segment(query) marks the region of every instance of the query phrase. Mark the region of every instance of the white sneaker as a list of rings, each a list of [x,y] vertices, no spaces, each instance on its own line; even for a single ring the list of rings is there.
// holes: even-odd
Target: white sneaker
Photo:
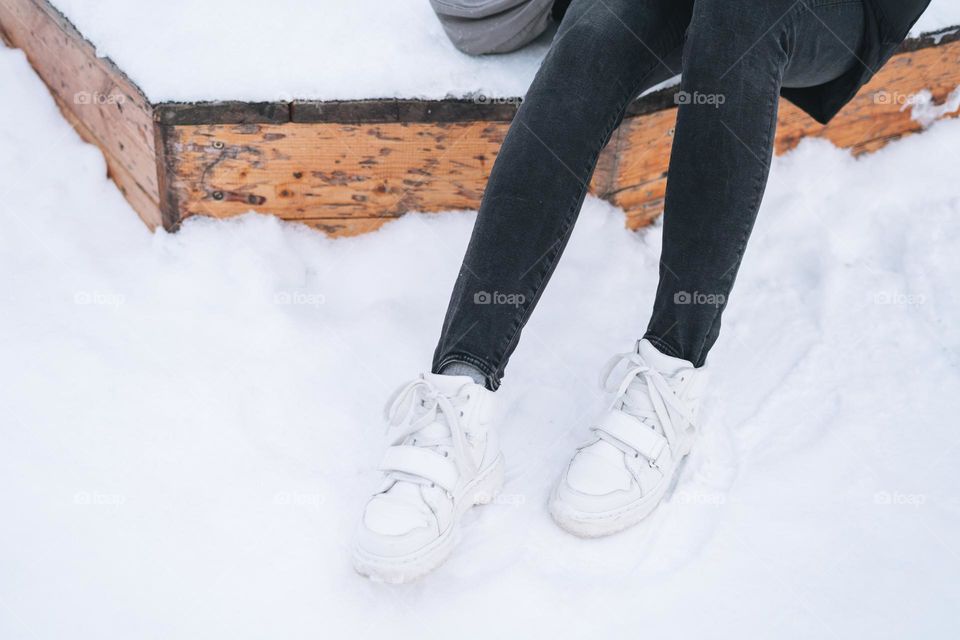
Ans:
[[[397,392],[388,407],[388,448],[379,468],[386,473],[382,484],[367,504],[358,529],[353,561],[357,571],[374,579],[391,583],[408,582],[433,570],[448,557],[457,541],[461,516],[472,506],[489,502],[502,485],[504,465],[495,432],[490,426],[494,394],[468,377],[431,374],[424,374]]]
[[[705,370],[694,368],[691,362],[663,354],[647,340],[640,340],[634,352],[614,356],[605,368],[601,378],[601,387],[616,394],[610,408],[591,428],[593,439],[577,450],[552,493],[549,507],[554,520],[565,530],[581,537],[597,537],[612,534],[638,523],[655,509],[671,485],[681,461],[689,452],[693,442],[700,399],[706,380]],[[619,385],[610,387],[610,378],[619,365],[627,365]]]

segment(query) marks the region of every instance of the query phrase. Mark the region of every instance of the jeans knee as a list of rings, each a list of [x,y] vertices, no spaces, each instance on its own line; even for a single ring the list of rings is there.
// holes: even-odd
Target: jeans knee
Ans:
[[[637,76],[637,65],[661,58],[668,53],[666,43],[678,38],[665,33],[673,30],[668,22],[678,11],[665,9],[657,3],[633,0],[606,0],[602,2],[583,0],[572,4],[555,37],[549,56],[565,68],[585,70],[590,76],[614,80],[626,75]]]
[[[582,119],[595,118],[597,109],[606,109],[606,105],[619,94],[635,73],[634,65],[626,52],[633,46],[633,42],[627,44],[623,35],[625,30],[614,15],[599,3],[579,3],[588,6],[583,14],[566,16],[563,27],[557,34],[534,83],[528,92],[526,101],[539,104],[549,104],[552,111],[567,118]]]
[[[562,23],[555,37],[547,59],[567,70],[586,67],[593,64],[602,63],[605,51],[604,44],[609,45],[611,40],[616,34],[615,17],[600,4],[591,4],[579,15],[568,15]]]
[[[789,28],[796,5],[790,0],[697,0],[685,43],[683,66],[684,79],[699,84],[713,84],[721,82],[736,73],[757,75],[764,68],[780,69],[787,62],[789,43]]]

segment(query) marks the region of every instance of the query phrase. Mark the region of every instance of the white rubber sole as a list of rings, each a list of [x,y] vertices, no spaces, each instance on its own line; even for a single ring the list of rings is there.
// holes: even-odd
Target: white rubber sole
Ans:
[[[690,450],[690,445],[682,453],[669,478],[664,478],[655,491],[637,500],[613,510],[602,512],[586,512],[574,509],[564,504],[559,498],[559,483],[553,490],[549,503],[549,511],[553,519],[561,529],[581,538],[598,538],[615,534],[637,525],[651,514],[660,504],[666,495],[674,490]]]
[[[356,545],[353,551],[353,566],[357,572],[375,581],[393,584],[404,584],[415,580],[434,570],[446,561],[459,540],[461,518],[471,507],[490,503],[501,490],[504,479],[504,460],[501,453],[492,464],[483,470],[469,483],[463,489],[461,495],[455,502],[458,506],[450,525],[437,539],[415,552],[404,556],[388,557],[368,553]]]

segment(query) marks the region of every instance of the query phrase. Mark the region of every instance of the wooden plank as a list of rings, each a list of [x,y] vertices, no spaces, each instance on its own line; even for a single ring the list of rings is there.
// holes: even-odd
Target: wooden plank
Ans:
[[[282,123],[291,121],[291,104],[284,102],[259,102],[214,101],[194,103],[165,103],[154,107],[154,118],[158,123],[171,125],[186,124],[227,123],[232,124]]]
[[[239,102],[162,103],[155,106],[157,122],[178,125],[270,123],[284,122],[362,124],[398,122],[414,123],[511,122],[522,101],[521,97],[493,98],[480,95],[472,98],[430,100],[408,99],[377,99],[346,101],[315,101],[305,100],[249,103]],[[635,116],[654,112],[673,105],[676,88],[668,88],[636,99],[627,108],[627,116]]]
[[[169,129],[165,148],[176,161],[168,167],[177,203],[179,220],[196,214],[224,217],[252,210],[277,215],[284,219],[396,217],[409,210],[434,211],[477,207],[508,123],[478,123],[430,124],[393,123],[356,125],[323,123],[289,123],[281,125],[222,125],[176,126]]]
[[[169,128],[166,150],[172,161],[166,168],[173,191],[170,220],[179,220],[192,215],[231,216],[253,209],[289,220],[335,220],[393,218],[412,210],[428,212],[477,207],[515,105],[497,105],[493,111],[482,111],[466,100],[433,101],[374,100],[324,103],[295,102],[290,109],[291,122],[250,125],[180,124]],[[919,39],[906,46],[828,126],[819,125],[789,103],[782,102],[776,146],[777,154],[792,149],[803,137],[823,137],[858,154],[873,150],[921,128],[902,107],[909,95],[928,87],[940,101],[960,83],[960,41],[949,33]],[[662,212],[676,110],[671,88],[637,101],[601,156],[591,190],[626,210],[629,227],[645,226]],[[483,114],[486,119],[462,121],[471,114]],[[338,234],[340,227],[314,224]]]
[[[378,124],[298,123],[251,125],[178,125],[164,128],[167,182],[172,193],[169,205],[175,210],[169,217],[178,221],[196,214],[223,218],[251,211],[276,215],[287,220],[322,219],[340,221],[356,218],[393,218],[409,211],[431,212],[478,208],[491,168],[510,124],[505,122],[481,122],[436,124],[395,122]]]
[[[152,107],[143,94],[109,59],[97,57],[95,48],[81,36],[69,21],[45,0],[0,0],[0,23],[10,44],[23,50],[34,68],[47,85],[64,114],[86,140],[100,147],[106,158],[110,176],[117,184],[146,223],[155,226],[159,220],[159,195],[155,157]]]
[[[443,123],[485,121],[496,122],[509,122],[514,116],[522,99],[488,99],[481,96],[476,98],[432,100],[401,99],[377,99],[346,101],[313,101],[305,100],[250,103],[233,102],[163,103],[155,106],[157,122],[177,125],[274,123],[286,122],[358,124],[362,123],[415,122]]]
[[[895,56],[828,125],[820,125],[790,103],[781,100],[775,148],[777,154],[786,153],[806,137],[822,137],[843,148],[849,148],[856,155],[877,150],[890,142],[923,130],[922,126],[911,119],[910,108],[906,104],[911,96],[924,89],[930,90],[936,103],[942,103],[960,84],[960,40],[954,38],[939,46],[911,47],[906,52]],[[620,130],[616,174],[604,195],[627,212],[629,228],[645,226],[662,213],[676,111],[674,107],[641,117],[626,119]],[[956,111],[948,117],[958,117]]]
[[[230,216],[253,210],[303,222],[337,236],[370,231],[412,209],[427,212],[478,207],[491,168],[520,99],[491,100],[482,96],[441,100],[280,101],[255,103],[225,102],[150,105],[138,88],[109,59],[97,58],[95,48],[46,0],[0,0],[0,35],[9,45],[21,47],[49,87],[65,116],[85,139],[103,149],[110,175],[148,225],[176,229],[182,219],[193,215]],[[905,42],[899,53],[836,119],[824,128],[787,103],[782,104],[776,151],[783,154],[805,137],[819,136],[860,155],[921,129],[901,106],[911,94],[928,87],[939,102],[960,83],[960,29],[949,29]],[[626,210],[630,227],[646,225],[662,211],[675,114],[673,87],[638,99],[628,107],[626,119],[600,157],[591,190]]]
[[[392,121],[375,123],[292,122],[279,124],[169,126],[165,149],[170,162],[166,168],[171,188],[169,220],[177,221],[195,214],[226,217],[252,210],[291,220],[316,219],[332,220],[392,218],[409,211],[436,211],[477,208],[499,148],[509,126],[506,121],[414,123]],[[791,149],[804,137],[824,137],[859,154],[921,129],[902,106],[911,94],[928,87],[939,101],[960,84],[960,41],[940,46],[920,49],[895,57],[842,113],[827,126],[819,125],[787,102],[782,103],[776,146],[777,154]],[[631,229],[647,224],[662,212],[676,111],[674,107],[627,118],[602,154],[591,189],[624,209]]]

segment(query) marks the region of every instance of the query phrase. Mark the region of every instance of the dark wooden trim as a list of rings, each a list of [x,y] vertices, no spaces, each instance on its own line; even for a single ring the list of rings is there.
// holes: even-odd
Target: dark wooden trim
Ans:
[[[278,124],[291,121],[291,105],[287,102],[253,102],[231,101],[213,101],[209,102],[185,103],[163,103],[154,105],[154,117],[156,122],[168,125],[229,124]]]
[[[492,99],[481,95],[473,98],[439,100],[435,101],[405,100],[398,100],[398,113],[400,122],[455,122],[467,120],[479,120],[495,122],[508,122],[512,121],[521,102],[521,98]]]
[[[371,99],[356,101],[296,101],[291,104],[291,120],[295,122],[308,123],[323,122],[356,123],[375,123],[398,122],[399,118],[398,101],[394,99]]]
[[[375,99],[351,101],[308,101],[247,103],[241,102],[162,103],[154,106],[156,121],[169,125],[229,124],[281,124],[287,122],[310,123],[341,123],[348,124],[402,122],[443,123],[479,121],[510,122],[521,99],[497,100],[481,99],[416,100],[412,99]]]
[[[154,123],[154,133],[158,187],[160,196],[159,206],[162,224],[165,230],[172,232],[178,230],[180,223],[179,194],[172,184],[175,173],[175,153],[172,148],[173,138],[172,126],[159,122]]]
[[[374,99],[354,101],[310,101],[246,103],[240,102],[164,103],[154,105],[155,120],[167,125],[232,124],[281,124],[286,122],[311,123],[373,124],[378,123],[450,123],[484,121],[491,122],[511,122],[522,100],[515,98],[498,100],[448,99],[439,100],[389,99]],[[626,117],[635,117],[675,106],[674,95],[677,87],[670,87],[637,99],[627,108]]]
[[[373,124],[378,123],[450,123],[484,121],[493,122],[511,122],[522,100],[516,99],[477,102],[471,99],[420,100],[376,99],[353,101],[304,101],[265,103],[221,102],[186,103],[163,103],[153,106],[157,122],[169,125],[230,124],[281,124],[286,122],[311,123]],[[637,99],[627,108],[626,117],[634,117],[675,106],[674,95],[677,87],[671,87]]]
[[[400,99],[377,99],[353,101],[297,101],[292,104],[292,121],[304,123],[334,122],[345,123],[373,123],[396,122],[445,123],[476,121],[507,122],[512,120],[521,101],[519,98],[507,99],[490,99],[483,96],[473,98],[430,100]]]

